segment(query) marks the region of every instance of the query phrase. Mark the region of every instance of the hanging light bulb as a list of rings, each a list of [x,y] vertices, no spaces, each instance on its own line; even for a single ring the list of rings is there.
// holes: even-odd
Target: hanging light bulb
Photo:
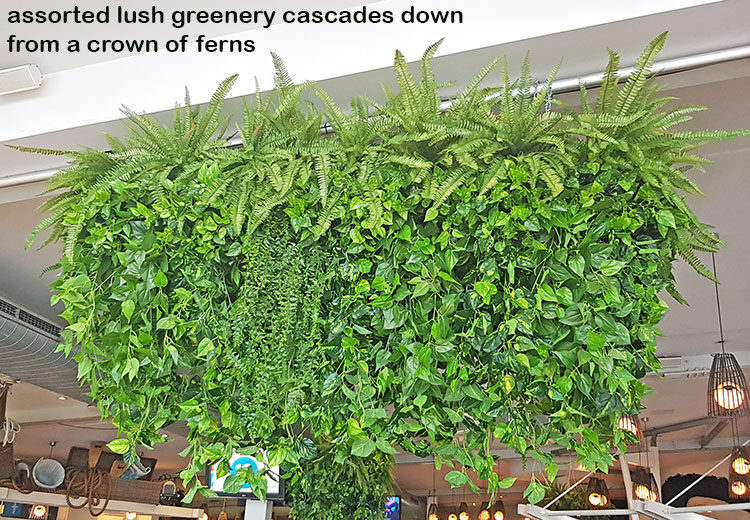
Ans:
[[[125,512],[124,515],[125,520],[135,520],[138,518],[138,514],[136,512],[130,511],[129,512]]]
[[[491,515],[489,509],[489,505],[488,503],[484,503],[481,508],[479,514],[478,512],[477,520],[490,520]]]
[[[606,483],[603,479],[594,477],[589,480],[587,491],[587,500],[590,505],[596,507],[603,507],[609,504],[608,489]]]
[[[42,504],[37,504],[39,505],[35,505],[31,508],[29,518],[36,520],[42,520],[47,518],[48,510],[47,506]]]
[[[747,485],[741,481],[734,481],[731,486],[731,493],[733,496],[733,498],[739,498],[747,494],[748,489]]]
[[[430,506],[428,510],[428,520],[439,520],[439,516],[437,513],[437,508],[435,503],[433,502]]]
[[[448,520],[458,520],[458,518],[456,514],[454,513],[450,513],[448,516]]]
[[[470,515],[468,511],[468,507],[466,502],[464,501],[460,503],[459,508],[459,512],[458,519],[461,520],[470,520]]]
[[[745,400],[745,392],[740,385],[730,382],[725,381],[720,383],[719,383],[714,391],[714,399],[717,405],[721,408],[728,411],[733,411],[741,407]],[[727,354],[730,359],[726,360],[731,364],[733,361],[736,362],[732,354]],[[720,355],[717,354],[714,359],[715,364],[717,360],[716,357]]]
[[[725,351],[725,341],[724,337],[718,283],[715,282],[715,290],[720,338],[721,352],[713,355],[713,361],[709,374],[708,397],[708,416],[713,418],[744,416],[750,415],[750,405],[747,398],[748,392],[747,382],[743,372],[734,355]],[[714,278],[717,278],[715,255],[712,252],[712,262]]]

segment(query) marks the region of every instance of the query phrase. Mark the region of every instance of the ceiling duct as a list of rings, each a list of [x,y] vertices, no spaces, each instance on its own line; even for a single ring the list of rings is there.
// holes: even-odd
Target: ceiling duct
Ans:
[[[0,371],[11,378],[27,382],[59,394],[86,402],[90,400],[85,396],[87,389],[80,386],[77,379],[77,364],[73,359],[57,349],[61,342],[60,327],[0,296],[0,358],[2,362]]]

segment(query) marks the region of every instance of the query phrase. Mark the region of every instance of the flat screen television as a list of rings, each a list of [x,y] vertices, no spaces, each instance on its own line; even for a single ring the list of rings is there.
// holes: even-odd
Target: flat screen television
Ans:
[[[224,482],[229,475],[235,474],[237,469],[244,467],[250,466],[257,471],[263,463],[254,457],[249,455],[245,455],[235,452],[229,462],[231,469],[229,474],[219,477],[217,474],[217,466],[215,463],[207,468],[207,480],[209,488],[220,496],[226,497],[249,498],[256,498],[250,486],[246,485],[241,488],[239,492],[230,494],[224,492]],[[279,466],[271,468],[267,475],[267,500],[278,500],[284,498],[283,480],[279,476]]]
[[[393,497],[389,497],[386,502],[386,514],[385,516],[386,520],[401,520],[401,504],[400,497],[395,496]]]

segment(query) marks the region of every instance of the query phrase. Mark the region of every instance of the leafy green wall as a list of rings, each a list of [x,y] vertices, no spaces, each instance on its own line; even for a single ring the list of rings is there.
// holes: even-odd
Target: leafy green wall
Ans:
[[[348,114],[313,84],[294,85],[278,57],[276,91],[250,101],[244,113],[242,147],[228,148],[221,106],[235,79],[225,81],[202,114],[189,105],[176,111],[172,129],[126,110],[133,129],[124,141],[110,139],[112,151],[65,152],[74,162],[51,181],[51,189],[66,189],[44,204],[48,215],[40,225],[66,244],[53,300],[64,302],[66,349],[77,343],[79,372],[102,411],[126,435],[109,446],[133,459],[136,448],[162,442],[158,429],[180,419],[191,429],[182,479],[196,492],[205,463],[219,461],[222,473],[233,450],[264,456],[285,469],[295,518],[378,518],[390,486],[392,457],[399,450],[451,465],[446,478],[454,486],[476,486],[466,473],[472,469],[491,491],[514,484],[513,476],[497,475],[490,447],[500,443],[541,464],[524,496],[537,503],[558,471],[549,445],[574,450],[585,467],[606,470],[627,435],[616,427],[621,413],[636,413],[647,387],[639,379],[657,368],[655,328],[668,308],[658,295],[665,290],[677,296],[671,269],[677,255],[709,277],[693,251],[715,250],[718,242],[684,203],[684,194],[699,191],[683,172],[707,162],[691,152],[701,142],[738,136],[741,132],[671,130],[699,107],[675,107],[659,94],[648,69],[666,39],[663,34],[649,44],[629,79],[618,86],[616,54],[611,53],[604,84],[594,102],[582,90],[578,111],[556,102],[555,111],[544,110],[553,75],[534,93],[528,61],[518,82],[511,82],[502,59],[485,67],[444,114],[430,62],[439,45],[428,48],[415,80],[399,52],[394,66],[401,92],[387,92],[385,105],[356,97]],[[226,480],[230,491],[249,481],[262,495],[266,477],[246,469]],[[318,133],[323,120],[334,126],[333,136]],[[299,98],[310,91],[318,97],[314,105]]]

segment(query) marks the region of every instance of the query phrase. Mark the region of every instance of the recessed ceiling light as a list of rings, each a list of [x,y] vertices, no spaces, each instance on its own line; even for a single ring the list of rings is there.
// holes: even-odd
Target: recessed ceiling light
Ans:
[[[67,397],[62,395],[59,395],[57,398],[57,399],[62,401],[67,400]]]

